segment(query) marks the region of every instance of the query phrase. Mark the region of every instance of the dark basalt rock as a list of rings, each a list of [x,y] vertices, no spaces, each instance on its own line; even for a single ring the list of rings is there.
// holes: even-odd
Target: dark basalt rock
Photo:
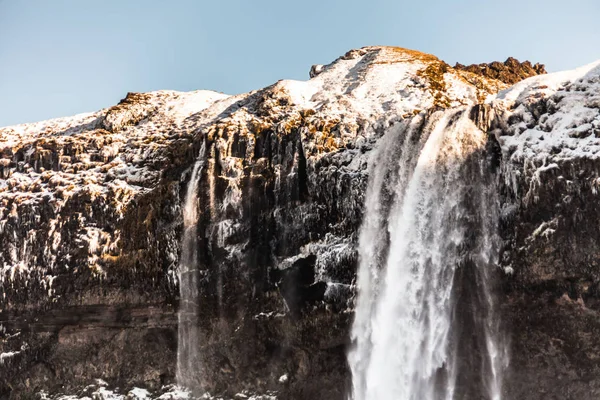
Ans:
[[[498,62],[465,65],[458,63],[453,68],[463,70],[469,72],[488,78],[495,79],[511,85],[529,77],[547,73],[544,65],[539,63],[533,64],[529,61],[520,62],[513,57],[509,57],[504,63]]]

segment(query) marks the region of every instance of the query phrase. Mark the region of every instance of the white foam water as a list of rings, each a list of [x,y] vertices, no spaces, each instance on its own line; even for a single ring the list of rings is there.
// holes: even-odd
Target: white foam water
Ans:
[[[195,391],[199,390],[199,372],[198,367],[201,361],[199,350],[199,300],[198,287],[199,271],[197,245],[197,228],[199,216],[198,192],[199,184],[205,162],[205,144],[203,144],[198,158],[193,168],[186,195],[183,212],[184,228],[180,261],[178,269],[178,275],[180,291],[180,302],[178,316],[178,342],[176,379],[179,386]]]
[[[497,203],[485,156],[486,135],[469,118],[469,109],[433,113],[430,117],[419,117],[390,129],[382,139],[371,171],[359,244],[360,262],[357,281],[359,291],[352,334],[354,345],[347,358],[353,375],[352,399],[357,400],[404,400],[501,399],[502,374],[507,358],[498,318],[493,286],[497,249],[495,222]],[[474,329],[478,339],[471,351],[465,349],[464,329]]]

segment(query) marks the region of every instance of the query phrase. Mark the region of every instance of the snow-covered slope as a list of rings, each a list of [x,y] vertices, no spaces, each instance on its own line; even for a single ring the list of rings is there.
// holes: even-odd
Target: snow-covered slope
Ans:
[[[589,157],[594,159],[600,156],[600,61],[574,70],[533,77],[520,82],[510,88],[499,93],[495,102],[511,112],[511,121],[508,135],[498,137],[503,147],[510,153],[513,161],[521,161],[528,160],[542,163],[547,166],[558,160],[566,160],[576,157]],[[540,104],[534,108],[528,108],[533,104]]]
[[[502,148],[506,164],[505,178],[513,190],[515,195],[521,197],[528,203],[532,201],[546,174],[551,170],[560,172],[561,168],[573,169],[573,161],[582,160],[594,161],[600,157],[600,61],[573,70],[533,77],[522,81],[510,88],[500,92],[491,103],[501,115],[502,128],[496,130],[497,138]],[[591,177],[589,183],[594,189],[599,186],[600,182]]]

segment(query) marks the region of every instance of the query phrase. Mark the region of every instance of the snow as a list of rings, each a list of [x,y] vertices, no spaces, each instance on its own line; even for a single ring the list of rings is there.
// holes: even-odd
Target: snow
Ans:
[[[318,75],[308,81],[279,81],[278,87],[285,89],[298,106],[325,112],[331,117],[360,116],[375,124],[381,118],[410,114],[431,107],[434,102],[434,97],[425,78],[419,76],[418,72],[428,67],[433,62],[431,56],[409,50],[391,47],[372,47],[355,51],[355,57],[342,57],[331,64],[323,67]],[[443,74],[451,104],[455,106],[476,102],[477,89],[454,72]]]
[[[0,366],[4,365],[6,361],[22,353],[27,350],[30,346],[26,343],[23,343],[18,351],[12,351],[4,352],[0,353]],[[19,336],[16,334],[14,335],[10,335],[5,339],[7,339],[11,337]]]
[[[25,277],[29,281],[36,278],[51,298],[53,269],[60,260],[55,259],[62,245],[61,228],[65,221],[61,219],[61,212],[75,196],[102,199],[121,218],[130,201],[152,189],[160,178],[161,171],[152,165],[161,162],[161,151],[182,134],[192,134],[205,119],[195,117],[212,105],[226,100],[230,96],[210,91],[198,91],[183,93],[172,91],[149,92],[140,102],[128,106],[131,110],[121,110],[122,106],[64,118],[0,128],[0,233],[14,236],[0,252],[0,283],[13,282],[19,277]],[[81,248],[89,248],[89,264],[91,269],[102,276],[102,268],[97,264],[103,254],[116,247],[120,233],[105,231],[95,226],[93,221],[82,219],[80,232],[74,232]],[[30,230],[27,237],[19,237],[13,227],[25,215],[37,214],[38,223],[42,208],[51,205],[54,216],[48,223],[50,228],[45,239],[36,238],[35,229]],[[111,125],[120,124],[119,129],[112,132],[100,129],[111,111]],[[44,246],[44,263],[40,263],[30,249]],[[143,115],[143,119],[132,125],[127,124],[131,115]],[[49,164],[53,168],[45,169]]]
[[[34,123],[22,124],[0,128],[0,147],[11,147],[25,139],[41,136],[54,135],[58,133],[73,135],[80,132],[87,125],[93,125],[97,118],[102,114],[102,110],[94,113],[84,113],[69,117],[53,119]]]
[[[536,228],[528,239],[533,240],[539,237],[547,238],[553,234],[556,230],[557,222],[555,218],[551,221],[542,223]]]
[[[509,107],[510,103],[523,102],[525,99],[532,98],[546,97],[562,89],[567,83],[582,79],[589,75],[598,75],[600,67],[600,60],[572,70],[534,76],[517,83],[508,89],[501,91],[495,96],[490,97],[490,101],[495,100],[503,101]]]
[[[105,388],[106,383],[104,381],[104,385],[91,392],[89,396],[85,395],[65,395],[61,394],[55,395],[51,395],[43,391],[38,393],[39,398],[42,400],[147,400],[151,399],[150,392],[145,389],[135,388],[129,391],[127,395],[118,394],[114,391]],[[92,385],[87,388],[90,389],[94,389],[96,385]],[[172,399],[184,399],[187,397],[178,397]]]
[[[255,320],[268,320],[274,318],[280,318],[285,317],[285,314],[281,313],[276,313],[273,311],[270,312],[262,312],[258,314],[253,316],[254,321]]]
[[[202,111],[210,106],[217,101],[225,99],[230,96],[224,94],[205,90],[199,90],[197,91],[182,93],[178,93],[178,96],[174,99],[167,102],[166,107],[169,110],[173,112],[173,114],[177,119],[182,120]]]
[[[496,101],[506,108],[513,110],[512,114],[518,116],[522,121],[512,126],[512,136],[500,136],[499,140],[504,150],[512,154],[513,159],[526,159],[540,161],[544,167],[548,164],[553,164],[558,167],[553,161],[562,161],[578,157],[588,157],[596,160],[600,155],[600,118],[600,109],[597,105],[600,100],[600,61],[575,70],[538,76],[524,80],[513,87],[499,94]],[[546,98],[551,106],[556,108],[555,112],[545,112],[536,120],[528,106],[541,98]],[[597,133],[593,134],[594,129]]]
[[[5,360],[10,359],[17,355],[21,353],[20,351],[15,351],[17,352],[6,352],[0,353],[0,365],[3,365],[5,362]]]
[[[128,397],[135,399],[148,399],[150,395],[150,393],[148,390],[139,388],[134,388],[128,393]]]
[[[147,390],[142,388],[134,388],[125,395],[118,392],[118,390],[109,390],[105,381],[97,380],[101,382],[89,386],[83,390],[84,394],[76,395],[56,394],[52,395],[44,391],[39,392],[38,395],[41,400],[235,400],[239,399],[256,400],[277,400],[276,395],[272,393],[260,394],[254,394],[246,391],[238,393],[231,398],[226,398],[219,396],[212,396],[209,394],[205,394],[199,397],[193,397],[190,392],[185,389],[173,385],[165,386],[158,393],[154,394]]]
[[[173,400],[186,399],[190,399],[190,393],[184,390],[185,389],[176,388],[162,395],[158,397],[157,396],[157,400]]]
[[[507,110],[504,118],[513,122],[505,129],[496,133],[504,154],[504,158],[510,161],[505,172],[507,183],[518,194],[517,178],[523,174],[528,177],[529,185],[524,196],[525,201],[535,200],[535,189],[544,183],[546,174],[561,170],[565,162],[582,158],[594,160],[600,159],[600,60],[577,69],[529,78],[500,93],[491,103],[496,109]]]

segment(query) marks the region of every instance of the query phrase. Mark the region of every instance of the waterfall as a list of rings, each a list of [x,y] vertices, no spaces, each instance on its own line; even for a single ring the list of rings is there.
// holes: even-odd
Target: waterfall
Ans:
[[[184,228],[180,261],[178,271],[178,275],[180,291],[180,302],[178,316],[177,382],[179,386],[195,391],[201,388],[197,387],[200,360],[199,347],[199,306],[198,283],[199,275],[197,245],[197,227],[199,215],[198,208],[198,187],[205,161],[205,144],[203,143],[199,156],[193,168],[186,195],[183,212]]]
[[[353,376],[353,400],[425,400],[480,399],[501,400],[502,371],[507,360],[504,340],[501,333],[494,292],[498,244],[495,226],[498,208],[492,174],[485,156],[486,135],[469,120],[469,109],[433,113],[429,118],[420,116],[391,128],[381,140],[371,168],[363,224],[359,240],[360,263],[357,277],[358,293],[352,336],[353,348],[347,357]]]

